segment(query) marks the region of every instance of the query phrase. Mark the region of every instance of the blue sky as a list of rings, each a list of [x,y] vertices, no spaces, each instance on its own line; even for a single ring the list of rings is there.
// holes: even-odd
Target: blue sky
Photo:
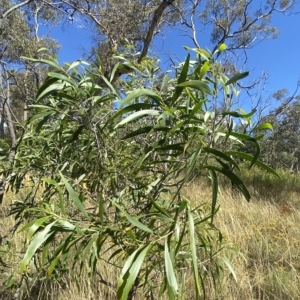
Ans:
[[[290,93],[294,93],[300,74],[300,60],[299,56],[300,50],[300,35],[298,31],[300,28],[300,15],[288,16],[276,13],[272,19],[272,25],[277,27],[280,33],[277,39],[272,39],[263,41],[247,51],[248,57],[247,69],[251,72],[248,80],[255,78],[261,74],[264,69],[269,73],[269,79],[266,91],[266,97],[276,91],[283,88],[288,89]],[[82,58],[82,48],[90,46],[89,30],[80,28],[74,24],[58,28],[53,29],[50,35],[61,42],[62,46],[59,56],[61,63],[73,61]],[[176,53],[183,61],[187,53],[182,46],[194,47],[190,39],[181,36],[177,33],[169,29],[165,35],[164,39],[154,44],[153,49],[161,54],[168,52]],[[206,48],[212,48],[209,42],[209,37],[202,33],[197,37],[201,47]],[[162,56],[161,62],[167,67],[167,56]]]

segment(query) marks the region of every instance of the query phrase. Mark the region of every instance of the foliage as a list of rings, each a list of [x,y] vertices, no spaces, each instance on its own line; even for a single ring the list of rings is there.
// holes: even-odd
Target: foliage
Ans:
[[[106,79],[112,78],[111,82],[115,84],[121,76],[133,72],[135,66],[140,67],[153,59],[149,57],[149,49],[155,38],[163,38],[167,28],[174,28],[190,36],[194,45],[199,48],[197,32],[202,25],[206,35],[210,37],[215,46],[213,53],[223,44],[228,41],[228,52],[222,65],[226,70],[225,74],[230,77],[239,69],[239,65],[243,68],[243,62],[236,62],[235,50],[250,48],[258,41],[276,36],[277,29],[271,25],[271,16],[276,12],[285,13],[291,10],[295,1],[285,1],[275,0],[258,3],[237,0],[229,1],[192,1],[174,0],[136,1],[94,0],[78,1],[68,0],[62,1],[30,0],[18,1],[4,0],[0,10],[1,17],[0,22],[0,70],[1,74],[0,89],[0,96],[2,111],[0,126],[0,134],[10,138],[10,162],[13,158],[17,147],[17,136],[23,133],[22,121],[29,118],[27,107],[44,78],[45,70],[40,68],[40,65],[22,61],[19,57],[24,56],[39,58],[44,58],[38,50],[44,47],[51,49],[52,56],[57,53],[60,41],[55,41],[51,36],[52,29],[57,26],[63,28],[67,25],[77,26],[86,32],[92,39],[91,45],[82,54],[88,58],[89,63],[95,63],[96,67],[100,68]],[[122,68],[113,69],[118,61],[114,56],[118,56],[121,52],[130,64],[122,64]]]
[[[267,135],[261,142],[263,158],[265,162],[269,163],[275,168],[293,171],[297,173],[299,166],[300,153],[299,150],[300,144],[299,135],[300,121],[299,117],[300,107],[299,96],[296,95],[298,88],[297,89],[293,96],[287,97],[284,96],[284,91],[278,91],[273,97],[283,97],[282,105],[275,109],[267,116],[264,119],[274,124],[274,130]]]
[[[246,167],[242,167],[241,176],[244,182],[250,190],[251,194],[256,196],[266,201],[278,204],[286,204],[291,205],[295,208],[299,209],[299,205],[300,181],[299,175],[293,173],[289,170],[281,169],[277,169],[276,171],[280,177],[275,177],[272,173],[268,173],[258,168],[253,169],[255,170],[247,170]],[[223,187],[223,183],[221,180],[221,184]]]
[[[28,116],[27,106],[35,94],[40,82],[45,74],[44,70],[38,66],[24,62],[21,58],[23,55],[37,58],[42,56],[38,49],[44,47],[48,47],[50,52],[53,54],[58,51],[58,45],[53,39],[47,36],[39,37],[37,33],[39,25],[37,22],[40,14],[45,11],[40,7],[32,7],[31,14],[34,14],[34,18],[26,16],[24,11],[13,9],[15,3],[9,0],[4,0],[0,9],[1,16],[0,21],[0,102],[1,111],[0,136],[9,140],[10,150],[9,160],[12,161],[14,157],[17,144],[17,137],[21,135],[23,131],[22,121],[26,120]],[[33,18],[36,22],[31,22]]]
[[[256,138],[233,132],[231,125],[225,126],[228,117],[249,118],[249,114],[233,111],[215,112],[207,109],[219,97],[228,97],[228,102],[236,93],[235,82],[247,74],[237,74],[229,80],[221,71],[215,59],[225,49],[224,45],[214,54],[195,48],[196,56],[201,56],[202,65],[190,61],[190,54],[180,68],[177,79],[164,78],[159,92],[155,93],[150,87],[128,91],[126,98],[122,98],[104,76],[80,61],[62,67],[54,60],[44,60],[30,59],[30,61],[44,63],[52,68],[37,94],[32,114],[27,123],[25,132],[12,165],[13,171],[9,176],[12,189],[19,189],[24,178],[29,175],[34,182],[24,201],[15,201],[12,210],[18,220],[25,222],[21,230],[27,232],[27,250],[20,265],[20,272],[27,275],[30,262],[34,259],[39,270],[44,270],[48,277],[60,277],[63,271],[79,266],[81,273],[86,267],[91,276],[98,276],[106,283],[105,276],[97,267],[99,260],[114,265],[119,276],[117,291],[118,299],[132,299],[137,289],[141,289],[150,300],[155,290],[160,288],[160,295],[165,293],[172,299],[185,293],[185,271],[191,270],[194,281],[194,296],[198,299],[205,295],[205,278],[212,278],[215,283],[222,268],[220,252],[225,246],[221,232],[214,226],[214,217],[217,211],[218,173],[227,176],[249,201],[250,194],[240,178],[233,172],[240,167],[231,157],[240,157],[250,162],[250,167],[256,164],[269,171],[274,172],[257,159],[260,151]],[[193,172],[196,165],[201,169],[201,174],[210,178],[212,187],[212,204],[195,205],[182,195],[182,188]],[[252,143],[255,148],[254,156],[235,151],[219,151],[215,145],[241,143],[245,141]],[[96,84],[99,78],[105,83],[105,87]],[[135,74],[126,79],[134,81]],[[225,263],[232,269],[226,258]]]
[[[274,174],[273,170],[259,160],[261,135],[255,136],[255,130],[272,129],[270,124],[261,124],[248,135],[234,130],[235,121],[241,119],[241,124],[249,124],[255,110],[248,114],[241,109],[233,110],[237,81],[247,76],[247,72],[239,73],[237,63],[231,61],[230,51],[251,47],[256,41],[276,36],[277,30],[269,25],[274,12],[285,12],[292,7],[293,1],[264,1],[254,7],[252,1],[156,1],[54,1],[34,0],[16,1],[4,0],[1,9],[0,27],[1,71],[0,93],[1,117],[0,130],[3,152],[2,174],[9,180],[11,190],[19,192],[28,180],[32,184],[26,191],[25,200],[14,202],[11,213],[16,217],[16,224],[24,223],[21,230],[26,236],[26,252],[19,268],[24,279],[29,273],[29,265],[36,264],[41,276],[59,280],[70,270],[79,270],[98,277],[102,283],[111,286],[99,268],[99,262],[113,265],[119,278],[116,288],[119,299],[132,298],[138,289],[150,299],[152,292],[161,287],[160,294],[167,294],[169,298],[185,297],[185,269],[193,274],[195,299],[205,296],[205,281],[212,278],[214,285],[222,268],[220,251],[225,247],[222,235],[213,222],[218,209],[217,200],[219,175],[226,176],[249,201],[250,194],[238,174],[240,167],[237,161],[244,160]],[[93,68],[80,61],[61,67],[55,59],[49,59],[40,48],[48,48],[54,57],[59,45],[47,35],[41,36],[39,28],[42,23],[53,27],[66,21],[88,27],[94,38],[94,45],[84,54],[97,66]],[[196,61],[188,59],[176,68],[176,78],[158,72],[156,60],[148,56],[149,48],[155,36],[165,32],[167,25],[189,33],[196,48]],[[196,173],[209,178],[212,186],[212,200],[210,205],[205,204],[197,205],[182,195],[183,185]],[[199,48],[196,27],[202,23],[216,46],[212,53]],[[282,145],[281,151],[285,161],[296,160]],[[229,40],[227,56],[223,62],[217,61]],[[0,183],[1,203],[5,180]],[[222,259],[225,264],[232,269],[227,259]],[[16,287],[14,281],[10,278],[10,286]],[[27,56],[33,59],[23,60],[20,56]],[[6,155],[9,142],[10,154]]]

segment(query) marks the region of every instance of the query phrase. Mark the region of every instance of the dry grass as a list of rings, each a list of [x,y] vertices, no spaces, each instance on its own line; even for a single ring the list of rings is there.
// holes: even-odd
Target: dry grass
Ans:
[[[300,196],[299,194],[294,194],[292,203],[287,199],[279,204],[273,203],[268,199],[257,198],[248,203],[238,194],[232,196],[231,191],[221,190],[219,198],[220,209],[216,217],[216,224],[221,230],[226,240],[232,242],[243,253],[245,260],[240,256],[226,250],[226,254],[232,263],[238,280],[236,283],[229,271],[224,273],[221,279],[221,288],[215,293],[211,292],[208,299],[271,299],[277,300],[299,299],[300,291],[300,232],[298,228],[300,221],[300,212],[292,205]],[[87,275],[84,274],[75,281],[71,274],[59,283],[45,283],[38,285],[38,290],[32,299],[84,300],[89,299],[116,299],[115,290],[96,282],[89,281]],[[210,192],[207,186],[202,185],[195,181],[187,186],[184,191],[185,196],[196,203],[210,201]],[[9,256],[12,268],[17,267],[17,263],[22,247],[21,240],[22,236],[16,235],[10,242],[10,247],[7,253],[1,254],[6,260]],[[8,206],[11,200],[6,197],[5,204],[0,209],[0,233],[3,237],[14,224],[13,218],[7,216]],[[112,282],[116,282],[116,274],[113,268],[104,270],[105,266],[101,266],[102,270]],[[12,299],[12,293],[5,295],[4,291],[8,289],[3,285],[0,289],[0,300]],[[7,270],[1,267],[0,280],[3,281],[11,269]],[[144,299],[137,296],[135,300]]]
[[[290,205],[288,199],[278,204],[262,199],[252,199],[249,204],[239,195],[232,196],[231,191],[221,191],[219,199],[220,209],[216,219],[216,224],[221,230],[227,240],[232,242],[238,247],[247,260],[245,262],[241,257],[228,253],[233,265],[238,279],[237,284],[227,273],[222,279],[222,288],[213,299],[299,299],[300,291],[300,232],[297,225],[300,223],[300,212]],[[196,184],[191,184],[187,190],[187,195],[195,201],[199,201],[198,199],[208,200],[209,195],[205,194],[202,187]]]

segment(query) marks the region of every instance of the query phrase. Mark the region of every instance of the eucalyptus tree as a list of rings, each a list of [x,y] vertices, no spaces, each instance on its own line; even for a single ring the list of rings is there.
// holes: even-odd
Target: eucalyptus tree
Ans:
[[[16,3],[9,0],[3,0],[0,10],[0,96],[1,113],[0,132],[2,140],[1,143],[2,152],[9,162],[12,163],[18,146],[18,141],[24,131],[22,122],[26,120],[28,112],[27,108],[45,74],[44,70],[37,65],[32,64],[23,60],[21,56],[40,57],[39,48],[46,47],[53,53],[57,51],[57,45],[54,40],[47,36],[41,37],[38,34],[38,28],[41,14],[44,19],[51,18],[51,12],[44,6],[32,1],[27,1]],[[5,183],[5,178],[10,172],[6,162],[4,162],[5,167],[1,167],[2,171],[6,169],[3,173],[4,177],[1,182],[0,189],[0,202],[2,202]],[[19,9],[26,6],[26,12]]]
[[[276,108],[271,111],[268,115],[264,117],[264,121],[272,122],[273,126],[273,131],[268,134],[261,142],[262,150],[262,159],[275,168],[281,168],[297,172],[299,168],[300,151],[299,153],[300,145],[299,135],[300,125],[299,113],[300,111],[300,102],[299,104],[300,97],[298,93],[298,87],[291,96],[288,96],[288,91],[285,89],[280,90],[273,94],[274,99],[281,101],[281,104]]]
[[[217,0],[211,1],[189,0],[156,0],[152,1],[138,0],[123,1],[109,0],[86,0],[82,1],[72,0],[55,1],[33,0],[30,1],[18,1],[3,13],[4,18],[15,10],[21,9],[35,19],[36,24],[45,20],[49,20],[55,16],[60,16],[61,20],[77,23],[90,29],[96,43],[96,49],[108,75],[112,72],[111,65],[115,65],[108,58],[123,51],[128,43],[134,46],[134,53],[141,53],[133,58],[138,64],[145,58],[155,35],[159,33],[163,34],[165,29],[169,27],[181,30],[187,35],[191,37],[191,42],[199,48],[198,38],[201,42],[201,34],[210,35],[212,44],[215,45],[213,52],[225,41],[229,50],[246,49],[253,46],[257,42],[277,35],[278,29],[270,25],[273,13],[287,13],[293,6],[295,1],[282,1],[276,0],[256,2],[252,0]],[[37,19],[31,8],[35,6],[44,8],[42,9],[48,13],[40,14]],[[129,72],[128,68],[124,68],[115,75],[119,75]]]

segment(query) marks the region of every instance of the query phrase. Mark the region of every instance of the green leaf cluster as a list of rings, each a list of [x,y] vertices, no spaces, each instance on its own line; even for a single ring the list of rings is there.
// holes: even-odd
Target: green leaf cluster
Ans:
[[[39,269],[44,270],[48,277],[56,276],[62,268],[83,270],[87,269],[91,276],[106,277],[98,267],[99,261],[103,260],[115,267],[120,276],[115,285],[118,299],[127,299],[137,289],[142,289],[144,295],[153,300],[154,295],[166,293],[170,299],[185,298],[185,269],[191,269],[193,274],[195,300],[205,296],[205,279],[212,276],[215,283],[223,267],[218,258],[220,250],[225,246],[222,235],[214,225],[214,217],[217,212],[218,174],[228,177],[248,201],[251,196],[238,174],[239,164],[235,158],[241,158],[270,172],[275,172],[259,160],[260,148],[256,137],[236,133],[230,125],[233,118],[250,118],[252,114],[244,114],[237,111],[226,111],[219,113],[212,109],[211,103],[221,95],[229,100],[238,93],[234,84],[247,74],[238,74],[229,79],[221,72],[213,54],[198,48],[195,54],[203,59],[198,65],[190,61],[190,54],[180,67],[178,77],[171,79],[165,76],[163,89],[139,88],[128,91],[125,98],[104,75],[79,61],[64,67],[54,60],[31,60],[51,66],[52,70],[37,93],[36,100],[31,106],[32,114],[26,125],[26,130],[17,152],[10,181],[15,190],[21,188],[20,181],[30,174],[34,184],[23,203],[16,202],[13,208],[16,217],[26,221],[22,229],[27,231],[28,247],[20,266],[21,274],[27,273],[29,263],[34,257],[38,257]],[[182,196],[182,188],[196,171],[211,180],[212,190],[211,202],[198,206]],[[253,144],[255,151],[253,156],[234,150],[234,146],[246,142]],[[106,84],[98,85],[99,79]],[[128,86],[135,83],[127,82]]]

